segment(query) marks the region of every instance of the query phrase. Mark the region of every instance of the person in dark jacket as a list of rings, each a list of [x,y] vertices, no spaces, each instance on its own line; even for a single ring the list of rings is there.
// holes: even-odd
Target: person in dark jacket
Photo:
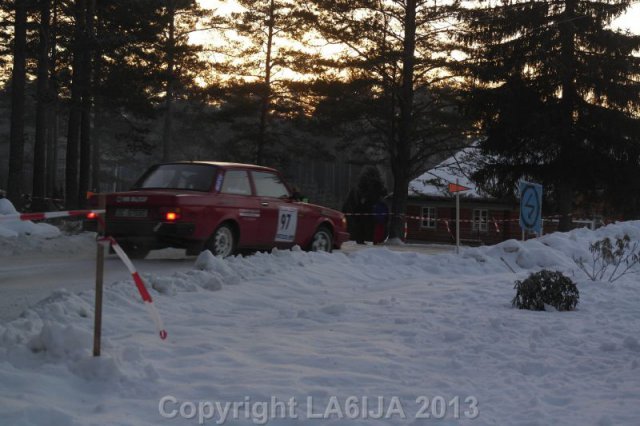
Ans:
[[[364,169],[359,178],[357,186],[351,189],[343,206],[343,212],[348,214],[348,228],[352,238],[359,244],[363,244],[367,241],[374,241],[374,230],[375,226],[374,209],[374,205],[387,194],[379,172],[377,168],[370,166]]]
[[[373,207],[374,221],[373,244],[379,244],[383,243],[386,239],[387,233],[387,227],[389,216],[389,209],[387,205],[382,198],[376,202]]]

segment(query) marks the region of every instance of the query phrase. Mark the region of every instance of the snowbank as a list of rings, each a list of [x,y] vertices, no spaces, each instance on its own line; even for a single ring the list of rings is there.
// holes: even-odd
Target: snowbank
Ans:
[[[26,235],[41,238],[53,238],[60,235],[60,231],[57,227],[44,223],[34,223],[30,221],[14,221],[8,222],[0,221],[0,238],[14,238]],[[10,201],[5,198],[0,198],[0,216],[7,215],[17,214],[18,212]]]
[[[637,335],[640,325],[638,276],[630,275],[613,284],[587,281],[571,259],[588,254],[588,243],[606,236],[627,236],[640,241],[640,222],[626,222],[593,231],[582,229],[523,242],[511,240],[495,246],[465,249],[460,256],[449,254],[431,256],[372,247],[350,254],[307,253],[297,249],[223,260],[206,253],[197,258],[193,270],[168,276],[148,274],[144,276],[169,332],[168,342],[159,341],[131,281],[115,282],[105,288],[103,358],[90,357],[94,294],[59,291],[26,312],[22,318],[0,326],[0,419],[10,425],[83,424],[154,425],[159,424],[197,424],[197,419],[163,419],[158,410],[159,401],[168,394],[180,401],[268,401],[273,396],[285,401],[293,397],[300,403],[298,420],[276,420],[268,424],[307,424],[305,404],[309,395],[322,406],[334,395],[343,403],[348,396],[398,397],[408,418],[391,417],[382,424],[422,424],[427,420],[416,420],[417,398],[442,396],[448,402],[459,396],[460,419],[450,409],[443,424],[510,425],[636,424],[640,411],[640,346]],[[512,309],[513,282],[542,267],[561,270],[577,280],[581,294],[577,312],[535,312]],[[381,424],[371,419],[346,420],[332,417],[318,423],[345,424]],[[478,400],[478,418],[465,418],[469,396]],[[241,417],[228,424],[254,424],[254,419]]]

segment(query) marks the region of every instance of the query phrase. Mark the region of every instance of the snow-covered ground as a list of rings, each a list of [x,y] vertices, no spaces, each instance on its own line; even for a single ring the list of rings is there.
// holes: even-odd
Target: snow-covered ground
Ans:
[[[588,243],[604,236],[626,235],[640,241],[640,222],[626,222],[594,231],[583,229],[522,242],[512,240],[493,247],[467,248],[459,255],[449,253],[434,255],[374,247],[330,254],[286,251],[220,260],[203,253],[191,266],[175,273],[143,273],[170,336],[161,342],[130,278],[107,284],[104,303],[103,356],[92,358],[93,293],[58,290],[13,321],[0,323],[0,425],[159,425],[198,424],[198,413],[207,424],[254,424],[266,420],[273,425],[328,423],[345,425],[370,424],[584,425],[635,425],[640,415],[640,320],[638,275],[629,275],[613,284],[586,280],[571,258],[588,255]],[[511,308],[514,281],[544,267],[562,270],[578,282],[581,297],[577,312],[531,312]],[[382,419],[376,419],[379,400],[383,408]],[[366,396],[369,414],[362,414]],[[265,417],[264,407],[276,410]],[[13,258],[0,254],[0,261]]]
[[[93,288],[94,284],[96,249],[95,234],[89,233],[68,236],[58,233],[56,235],[20,234],[16,237],[0,237],[0,322],[15,319],[28,307],[47,297],[54,290],[63,289],[71,291],[82,291]],[[160,274],[175,272],[185,272],[192,269],[195,257],[186,255],[185,250],[175,249],[153,250],[144,260],[136,260],[136,267],[141,272]],[[104,272],[106,282],[129,279],[130,275],[126,268],[115,255],[106,256]],[[410,251],[431,254],[451,252],[455,248],[451,246],[434,244],[404,244],[388,246],[393,251]],[[354,242],[348,242],[343,245],[342,252],[351,253],[360,250],[373,248],[371,245],[358,245]],[[11,227],[15,229],[16,222]]]

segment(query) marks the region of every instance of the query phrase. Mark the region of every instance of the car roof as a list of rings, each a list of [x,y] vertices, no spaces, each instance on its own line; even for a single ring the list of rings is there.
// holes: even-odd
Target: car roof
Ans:
[[[161,164],[189,164],[210,165],[219,167],[224,168],[246,168],[254,170],[260,170],[274,172],[278,172],[277,170],[272,168],[253,164],[249,164],[229,162],[209,161],[203,161],[200,160],[196,161],[180,161],[165,163]]]

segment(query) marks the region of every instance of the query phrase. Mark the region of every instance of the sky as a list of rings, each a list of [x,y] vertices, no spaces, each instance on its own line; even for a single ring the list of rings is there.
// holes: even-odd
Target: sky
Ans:
[[[619,27],[619,28],[628,29],[633,33],[640,34],[640,3],[636,3],[629,9],[627,13],[616,21],[615,25]]]
[[[614,26],[623,29],[627,29],[636,34],[640,34],[640,0],[630,7],[626,14],[615,21]],[[206,7],[215,7],[221,12],[229,12],[237,9],[237,3],[233,0],[200,0],[201,4]]]

